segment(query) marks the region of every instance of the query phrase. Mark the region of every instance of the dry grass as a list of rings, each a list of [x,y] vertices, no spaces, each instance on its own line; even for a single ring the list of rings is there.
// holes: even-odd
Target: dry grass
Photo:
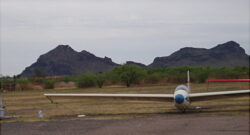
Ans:
[[[51,104],[50,101],[43,96],[44,93],[164,93],[162,94],[173,93],[176,86],[176,84],[166,84],[168,85],[157,86],[131,87],[133,88],[117,87],[105,87],[101,89],[97,88],[75,89],[67,89],[45,90],[21,91],[3,93],[2,96],[5,102],[6,109],[9,116],[16,116],[17,118],[6,120],[6,122],[17,121],[44,121],[59,120],[92,119],[96,119],[100,120],[105,119],[122,119],[126,118],[149,117],[163,117],[175,115],[180,115],[180,113],[174,108],[173,103],[169,103],[145,101],[112,100],[102,99],[98,100],[92,99],[59,99],[55,100],[60,104]],[[200,102],[193,103],[194,106],[199,106],[208,108],[199,113],[195,112],[189,112],[183,115],[249,115],[249,97],[243,97],[239,98],[234,98]],[[198,92],[203,92],[223,90],[242,89],[249,89],[249,83],[215,83],[209,85],[209,89],[207,89],[207,84],[192,84],[191,87],[193,93]],[[43,110],[46,116],[44,119],[38,119],[38,110]],[[75,117],[79,114],[84,114],[88,117],[80,118]]]

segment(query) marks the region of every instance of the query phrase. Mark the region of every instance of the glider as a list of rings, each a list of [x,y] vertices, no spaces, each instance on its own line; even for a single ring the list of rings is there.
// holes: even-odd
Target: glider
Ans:
[[[44,94],[49,100],[53,103],[52,97],[69,98],[94,98],[101,99],[99,98],[119,99],[139,100],[150,101],[157,101],[170,102],[174,102],[175,107],[179,110],[183,112],[187,111],[186,110],[191,108],[191,102],[198,101],[204,101],[209,100],[226,98],[233,97],[249,96],[250,92],[250,90],[249,89],[245,90],[223,91],[214,92],[198,93],[192,93],[190,92],[189,83],[190,82],[189,75],[189,70],[187,74],[188,78],[188,82],[186,87],[186,85],[181,85],[177,86],[174,93],[172,94],[76,94],[68,93]]]

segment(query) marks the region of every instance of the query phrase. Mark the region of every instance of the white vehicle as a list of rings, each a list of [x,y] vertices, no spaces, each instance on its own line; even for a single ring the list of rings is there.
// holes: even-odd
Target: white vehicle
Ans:
[[[191,102],[198,101],[203,101],[208,100],[225,98],[232,97],[249,96],[250,90],[244,90],[224,91],[215,92],[197,93],[190,93],[189,82],[190,82],[189,75],[189,70],[188,73],[188,81],[187,86],[185,85],[180,85],[176,87],[174,94],[74,94],[66,93],[68,94],[63,93],[49,94],[43,94],[53,103],[52,97],[73,98],[95,98],[99,99],[101,98],[122,99],[138,100],[153,101],[174,102],[175,107],[179,110],[183,112],[184,112],[188,109],[191,109]],[[196,107],[196,109],[200,109],[200,107]]]

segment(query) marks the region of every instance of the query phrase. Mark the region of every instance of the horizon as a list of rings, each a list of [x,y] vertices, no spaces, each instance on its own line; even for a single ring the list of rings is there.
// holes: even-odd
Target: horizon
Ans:
[[[146,65],[147,66],[148,66],[153,63],[154,59],[157,57],[167,57],[169,56],[178,51],[181,51],[179,50],[185,48],[189,48],[188,46],[186,47],[185,47],[178,49],[170,54],[170,55],[164,56],[155,56],[153,60],[148,64],[147,64],[140,62],[132,60],[128,60],[123,63],[118,63],[114,61],[113,60],[112,58],[107,56],[101,57],[88,51],[89,50],[76,50],[69,45],[67,44],[60,44],[58,45],[44,53],[45,54],[41,54],[37,59],[42,55],[46,54],[55,49],[59,46],[68,46],[75,51],[79,53],[79,52],[86,51],[89,53],[90,53],[96,56],[97,57],[103,58],[106,57],[110,58],[112,61],[113,62],[120,65],[126,64],[126,62],[130,61]],[[208,50],[218,46],[218,45],[225,44],[223,43],[219,44],[218,44],[210,48],[206,48],[192,47],[190,48],[200,49],[206,49]],[[19,74],[8,75],[4,75],[0,74],[0,76],[10,76],[14,77],[13,76],[21,74],[22,73],[17,73]],[[247,54],[245,49],[241,47],[241,45],[239,44],[242,49],[244,49],[245,53],[249,56],[250,56],[249,54]],[[226,43],[230,42],[233,40],[225,42]],[[37,60],[32,63],[32,64],[36,62]],[[234,40],[233,42],[235,42]],[[31,66],[30,64],[29,66]]]
[[[61,45],[65,46],[69,46],[72,49],[77,52],[87,51],[87,52],[92,54],[96,56],[97,57],[103,58],[106,57],[111,58],[111,59],[114,63],[122,65],[122,64],[126,64],[126,62],[130,61],[143,64],[147,66],[151,64],[154,60],[157,57],[167,57],[180,50],[181,49],[185,48],[189,48],[189,47],[189,46],[188,46],[181,48],[178,49],[174,51],[168,55],[161,56],[155,56],[151,62],[149,63],[145,63],[132,60],[127,60],[121,63],[118,63],[113,60],[112,57],[106,56],[108,55],[100,56],[99,56],[95,54],[94,53],[84,49],[80,50],[78,50],[74,49],[71,45],[67,44],[60,44],[58,45],[44,53],[45,54],[52,50],[56,49],[57,47]],[[200,49],[211,49],[221,44],[222,44],[233,41],[234,42],[236,41],[230,40],[229,41],[222,43],[217,44],[209,48],[201,47],[190,47],[191,48]],[[246,50],[239,44],[241,48],[243,48],[245,52],[249,57],[250,55],[250,54],[247,53],[247,50]],[[37,59],[42,55],[44,54],[41,54]],[[238,43],[237,41],[236,43]]]
[[[14,75],[19,74],[27,67],[36,61],[40,55],[44,54],[55,47],[60,44],[68,44],[75,50],[85,50],[94,54],[99,57],[109,57],[114,62],[119,64],[131,61],[142,63],[146,65],[152,63],[155,57],[168,56],[174,52],[184,47],[204,48],[209,49],[215,46],[232,40],[238,43],[245,50],[246,54],[250,54],[249,9],[249,0],[224,0],[218,1],[214,0],[208,1],[200,1],[196,0],[184,1],[178,0],[174,1],[150,0],[143,1],[139,0],[118,1],[110,0],[101,1],[97,0],[92,1],[88,0],[77,0],[69,1],[63,0],[59,1],[39,0],[35,1],[29,0],[20,1],[16,0],[1,0],[0,24],[0,49],[1,53],[0,60],[1,64],[0,69],[0,74],[5,75]]]

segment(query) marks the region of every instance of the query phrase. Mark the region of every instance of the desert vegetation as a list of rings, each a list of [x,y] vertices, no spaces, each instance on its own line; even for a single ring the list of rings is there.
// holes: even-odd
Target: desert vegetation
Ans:
[[[1,77],[2,86],[15,83],[15,91],[4,92],[2,93],[8,116],[13,116],[17,117],[6,121],[36,121],[67,120],[82,119],[76,117],[80,113],[88,116],[83,118],[84,119],[117,119],[154,116],[167,116],[176,114],[172,103],[159,102],[119,100],[105,100],[77,99],[53,99],[57,104],[52,104],[42,95],[46,93],[128,93],[145,94],[156,93],[171,94],[179,83],[186,83],[186,71],[190,69],[192,85],[191,83],[192,92],[207,92],[227,90],[245,89],[249,89],[249,83],[242,82],[230,83],[217,83],[208,85],[204,83],[208,79],[233,79],[237,78],[241,79],[249,78],[249,67],[232,67],[216,68],[194,67],[175,67],[153,68],[145,68],[132,65],[124,65],[113,68],[111,71],[104,73],[91,74],[91,73],[75,76],[48,77],[39,75],[28,78],[16,77]],[[241,98],[223,100],[219,99],[215,102],[214,101],[196,102],[192,104],[195,106],[199,106],[212,107],[203,111],[200,115],[249,115],[249,97],[243,97]],[[46,114],[44,119],[38,118],[37,114],[40,109]],[[65,87],[70,84],[74,84],[74,87]],[[58,89],[59,86],[64,89]]]
[[[81,88],[92,87],[97,87],[102,88],[103,86],[114,85],[123,85],[127,87],[130,87],[134,85],[147,85],[175,83],[185,83],[187,78],[186,75],[187,70],[189,70],[191,74],[191,82],[196,83],[204,83],[208,79],[249,79],[249,67],[223,67],[219,68],[205,67],[189,66],[173,67],[151,68],[147,68],[134,65],[120,65],[122,66],[117,66],[108,72],[104,73],[89,73],[76,76],[68,76],[46,77],[45,73],[43,73],[38,70],[34,70],[34,76],[27,78],[17,76],[11,77],[1,77],[1,87],[13,87],[17,90],[43,89],[54,89],[56,83],[62,82],[67,84],[68,83],[75,84],[75,87]]]
[[[3,122],[26,121],[46,121],[79,120],[93,120],[116,119],[121,119],[157,117],[167,117],[175,115],[180,115],[174,107],[173,102],[143,101],[120,100],[100,99],[98,100],[79,98],[66,99],[62,98],[53,98],[53,101],[57,104],[51,104],[49,100],[42,94],[49,93],[53,92],[49,89],[47,90],[17,91],[5,92],[1,94],[6,107],[6,115],[15,117],[17,118],[3,120]],[[208,116],[249,116],[249,97],[245,95],[245,97],[213,100],[198,102],[192,102],[192,105],[207,108],[198,113],[191,112],[183,115]],[[121,87],[121,86],[114,87],[92,88],[94,87],[81,89],[77,88],[69,89],[54,89],[53,93],[112,93],[151,94],[159,93],[166,94],[172,94],[177,84],[166,84],[168,85],[148,86]],[[238,82],[234,83],[220,83],[215,84],[207,90],[207,85],[204,83],[195,83],[191,85],[193,93],[199,92],[211,92],[221,90],[226,90],[245,89],[248,87],[247,83]],[[37,116],[40,109],[45,113],[45,118],[42,119]],[[84,114],[87,117],[79,118],[76,117],[80,114]]]

